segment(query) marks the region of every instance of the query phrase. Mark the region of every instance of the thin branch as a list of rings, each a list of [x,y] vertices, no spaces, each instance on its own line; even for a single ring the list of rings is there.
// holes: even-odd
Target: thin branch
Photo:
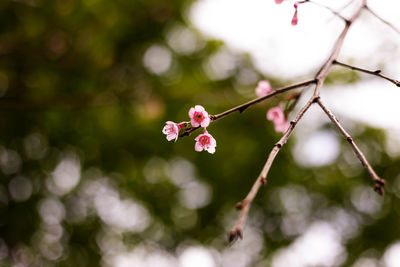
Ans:
[[[215,115],[211,117],[213,121],[217,120],[226,116],[234,112],[238,111],[241,113],[249,107],[253,105],[263,101],[271,97],[288,91],[296,88],[303,87],[316,82],[316,78],[308,80],[298,83],[277,89],[265,96],[260,97],[243,104],[235,107],[219,114]]]
[[[338,9],[337,12],[341,12],[342,11],[348,7],[353,3],[353,0],[349,0],[351,1],[347,1],[349,2],[347,3]]]
[[[390,82],[394,84],[399,87],[400,87],[400,81],[396,80],[381,74],[381,70],[377,70],[373,71],[357,67],[351,65],[336,61],[334,61],[333,64],[334,64],[349,68],[350,69],[362,72],[380,77],[381,78],[385,79]]]
[[[334,15],[340,18],[344,21],[346,22],[347,20],[346,18],[342,16],[339,12],[333,9],[328,6],[324,5],[320,3],[309,0],[305,1],[308,2],[320,7],[324,8],[328,10]]]
[[[335,43],[332,51],[329,57],[325,63],[321,68],[317,74],[316,77],[317,81],[317,85],[314,92],[314,96],[319,96],[319,92],[321,87],[332,66],[334,61],[336,61],[343,44],[345,36],[347,35],[348,31],[352,24],[360,15],[363,9],[365,8],[366,4],[366,0],[363,0],[363,1],[360,7],[353,15],[350,19],[346,21],[346,24],[344,28]]]
[[[232,108],[228,110],[218,114],[214,115],[210,115],[211,121],[215,121],[237,111],[241,113],[245,111],[249,107],[261,102],[272,97],[283,93],[300,87],[304,87],[311,84],[316,82],[316,78],[312,79],[301,82],[287,86],[279,88],[275,90],[269,94],[252,100],[245,103]],[[188,136],[193,132],[202,127],[190,127],[180,134],[180,137],[187,136]]]
[[[274,160],[278,153],[282,147],[287,142],[299,120],[302,118],[305,113],[316,100],[317,98],[312,97],[299,112],[295,118],[295,119],[291,121],[289,126],[285,133],[282,137],[274,146],[272,150],[269,154],[266,162],[261,172],[256,180],[253,185],[251,189],[243,201],[238,203],[236,207],[241,210],[239,217],[236,223],[232,229],[229,234],[228,241],[231,242],[238,238],[242,238],[243,234],[243,227],[247,217],[249,209],[261,186],[267,184],[267,175]]]
[[[316,101],[330,119],[335,126],[337,127],[340,132],[346,139],[349,143],[354,151],[356,155],[362,164],[367,170],[371,177],[374,183],[374,189],[381,195],[383,195],[384,191],[385,180],[381,179],[376,173],[371,166],[364,155],[359,148],[355,143],[352,138],[342,126],[334,115],[323,103],[319,97]]]
[[[382,18],[376,13],[367,6],[365,6],[366,11],[367,10],[374,16],[383,23],[390,27],[393,30],[398,34],[400,34],[400,30],[396,28],[393,24],[387,21]]]

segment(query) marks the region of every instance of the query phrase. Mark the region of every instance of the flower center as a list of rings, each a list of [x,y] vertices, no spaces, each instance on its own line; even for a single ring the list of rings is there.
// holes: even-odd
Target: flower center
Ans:
[[[199,112],[195,112],[194,114],[194,118],[196,122],[201,123],[204,119],[204,117],[203,113]]]
[[[210,139],[209,136],[205,135],[204,135],[199,138],[199,142],[200,142],[202,146],[208,145],[210,143]]]

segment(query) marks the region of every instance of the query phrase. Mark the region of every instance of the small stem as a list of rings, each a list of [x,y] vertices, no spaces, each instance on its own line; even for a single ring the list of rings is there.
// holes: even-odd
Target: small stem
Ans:
[[[366,11],[367,10],[374,16],[383,23],[390,27],[393,30],[398,34],[400,34],[400,30],[395,27],[394,25],[387,21],[382,18],[376,13],[367,6],[365,6]]]
[[[288,128],[280,140],[275,144],[273,148],[269,154],[266,162],[261,172],[256,180],[253,185],[251,189],[243,201],[237,204],[237,207],[241,209],[240,214],[236,223],[232,229],[229,234],[228,241],[231,242],[243,236],[243,230],[244,224],[247,218],[249,209],[261,186],[267,184],[267,175],[273,163],[275,158],[282,147],[287,142],[293,131],[298,122],[303,116],[310,107],[319,97],[312,97],[299,112],[296,116],[294,120],[291,121]]]
[[[400,87],[400,81],[393,79],[384,75],[382,75],[380,70],[377,70],[373,71],[357,67],[351,65],[336,61],[334,61],[333,64],[339,65],[350,69],[362,72],[380,77],[381,78],[385,79],[390,82],[394,84],[399,87]]]
[[[333,9],[328,6],[322,4],[309,0],[307,1],[305,1],[311,3],[318,6],[322,7],[330,11],[331,13],[340,18],[344,21],[346,22],[347,20],[346,18],[342,16],[339,12]]]
[[[352,138],[342,126],[332,112],[325,106],[321,100],[322,99],[317,99],[318,104],[330,119],[334,125],[338,128],[339,132],[344,136],[351,146],[356,155],[362,164],[367,170],[371,177],[375,185],[374,189],[377,192],[381,195],[383,195],[384,191],[385,180],[381,179],[376,173],[371,166],[364,155],[359,148],[355,143]]]
[[[345,5],[344,5],[337,10],[337,12],[341,12],[342,11],[348,7],[353,3],[353,0],[348,1]]]

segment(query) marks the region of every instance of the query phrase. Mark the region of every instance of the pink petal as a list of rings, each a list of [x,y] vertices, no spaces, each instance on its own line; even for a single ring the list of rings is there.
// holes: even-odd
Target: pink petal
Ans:
[[[195,151],[200,152],[203,150],[203,146],[198,142],[196,142],[195,145]]]
[[[198,127],[200,124],[193,118],[191,118],[191,125],[194,127]]]
[[[282,133],[286,132],[286,131],[288,127],[286,120],[284,123],[275,123],[274,125],[275,127],[275,131],[278,132],[282,132]]]
[[[214,146],[210,147],[209,147],[206,149],[209,153],[214,154],[216,149],[215,148]]]
[[[166,138],[167,138],[168,141],[170,141],[174,139],[175,139],[176,142],[178,135],[172,134],[168,134]]]
[[[195,108],[196,111],[201,112],[205,111],[204,107],[200,105],[196,105]]]
[[[168,121],[167,121],[165,126],[163,127],[162,132],[165,134],[169,133],[168,132],[169,127],[170,129],[170,124],[174,122]]]
[[[216,141],[210,134],[210,146],[211,146],[215,147],[216,145]]]
[[[259,97],[265,96],[272,92],[272,89],[270,83],[268,81],[262,80],[264,81],[259,81],[257,86],[255,90],[256,95]]]
[[[205,118],[201,123],[201,127],[206,128],[204,127],[208,127],[210,123],[210,119],[207,113],[208,112],[205,112],[207,116]]]
[[[193,117],[195,110],[192,106],[192,109],[191,107],[188,113],[189,117],[192,118],[193,118]]]
[[[175,142],[178,139],[179,131],[178,125],[175,123],[171,121],[167,121],[165,126],[164,127],[162,131],[166,136],[167,140],[170,141],[174,139],[175,139]]]
[[[282,106],[280,105],[270,109],[267,113],[267,118],[268,120],[280,122],[284,120],[284,118],[285,118],[283,113]]]
[[[272,121],[274,123],[274,127],[276,132],[284,132],[287,130],[288,126],[288,124],[284,114],[282,105],[279,105],[275,107],[270,109],[267,114],[267,119]]]

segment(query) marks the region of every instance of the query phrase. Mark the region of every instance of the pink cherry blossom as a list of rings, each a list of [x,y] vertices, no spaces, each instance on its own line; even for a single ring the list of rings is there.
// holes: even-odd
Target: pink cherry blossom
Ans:
[[[170,121],[167,121],[162,131],[166,136],[167,140],[170,141],[174,139],[177,140],[179,135],[179,131],[186,126],[186,122],[182,122],[178,124],[174,122]]]
[[[274,128],[276,132],[278,132],[285,133],[288,128],[288,122],[287,124],[286,118],[284,121],[280,122],[274,121]]]
[[[188,114],[191,120],[191,124],[193,127],[197,127],[200,126],[204,128],[208,126],[210,124],[210,120],[209,116],[207,112],[201,105],[195,105],[197,106],[193,107],[190,109]]]
[[[276,5],[277,4],[280,4],[284,1],[282,0],[275,0]]]
[[[276,132],[284,132],[287,130],[288,124],[284,114],[282,105],[279,105],[275,107],[270,109],[267,113],[267,119],[272,121],[274,123],[274,127]]]
[[[203,150],[205,150],[212,154],[215,152],[216,142],[212,135],[211,135],[205,130],[204,132],[195,138],[196,143],[195,144],[195,151],[200,152]]]
[[[269,82],[265,80],[261,80],[263,81],[259,81],[257,86],[255,90],[257,96],[260,97],[265,96],[272,92],[272,90],[271,86]]]
[[[297,12],[297,8],[292,19],[291,23],[293,26],[297,25],[298,21]]]
[[[275,107],[270,109],[267,113],[267,119],[273,121],[279,121],[279,122],[284,120],[285,118],[283,111],[283,109],[282,105],[279,105]]]

